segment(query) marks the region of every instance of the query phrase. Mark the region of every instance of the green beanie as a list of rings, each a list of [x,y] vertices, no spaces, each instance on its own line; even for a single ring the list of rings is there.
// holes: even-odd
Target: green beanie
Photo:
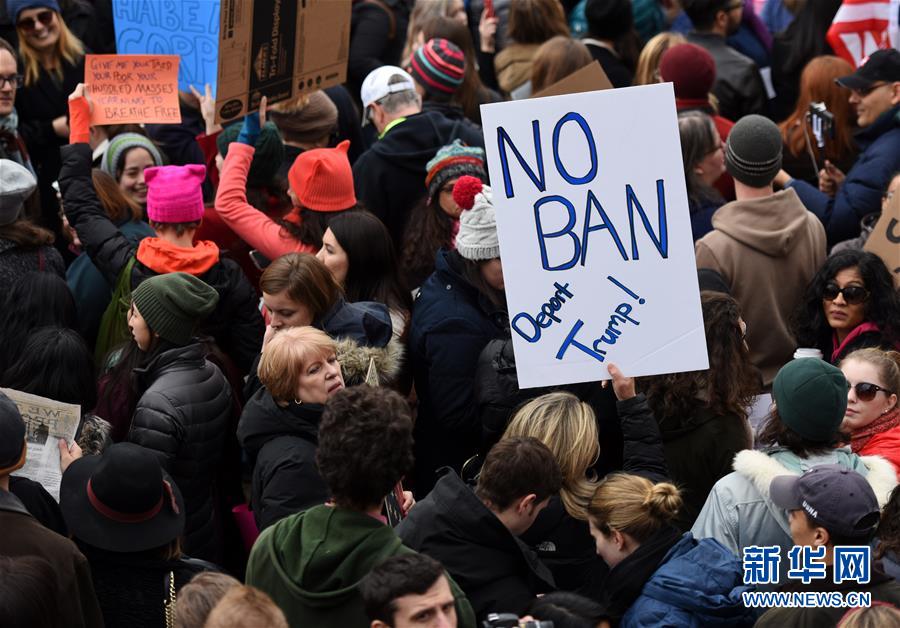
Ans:
[[[272,182],[281,167],[285,157],[284,145],[279,131],[273,122],[268,121],[262,128],[255,145],[255,151],[248,174],[247,183],[253,187],[266,185]],[[235,123],[223,129],[216,140],[218,151],[223,157],[227,156],[229,145],[236,141],[241,129],[241,123]]]
[[[778,415],[785,425],[808,441],[825,443],[830,441],[836,434],[845,414],[848,401],[848,383],[840,369],[820,359],[810,358],[802,358],[791,361],[778,372],[773,385],[773,394]]]
[[[133,292],[132,298],[136,308],[152,331],[156,333],[162,338],[177,345],[185,345],[189,343],[197,323],[211,313],[215,308],[219,299],[218,292],[199,279],[186,273],[178,272],[154,276],[142,282]]]

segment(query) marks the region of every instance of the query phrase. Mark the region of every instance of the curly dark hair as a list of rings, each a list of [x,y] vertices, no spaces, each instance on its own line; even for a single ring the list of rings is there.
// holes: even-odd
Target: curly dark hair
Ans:
[[[780,446],[786,448],[799,457],[804,459],[816,455],[821,455],[831,450],[840,443],[847,440],[847,436],[837,432],[827,442],[814,442],[807,440],[784,423],[775,406],[766,418],[756,437],[757,444],[764,447]]]
[[[877,559],[883,558],[889,551],[896,556],[900,556],[900,486],[894,488],[887,503],[884,507],[882,513],[880,523],[877,530],[876,535],[880,542],[876,554]]]
[[[749,415],[747,409],[753,397],[760,391],[761,383],[759,375],[752,363],[739,324],[741,316],[740,307],[735,299],[723,293],[705,291],[700,293],[709,362],[709,370],[675,373],[646,378],[643,387],[649,403],[661,425],[671,423],[684,423],[695,413],[698,406],[703,404],[718,416],[736,416],[743,420]]]
[[[830,256],[812,279],[805,292],[803,300],[792,318],[792,328],[799,345],[805,347],[818,347],[827,355],[831,354],[833,332],[824,313],[822,293],[827,283],[833,280],[837,273],[845,269],[856,267],[862,277],[865,287],[870,293],[865,305],[865,320],[877,325],[888,342],[895,345],[900,339],[900,301],[890,272],[879,256],[862,250],[847,250]]]
[[[440,248],[452,248],[454,233],[454,220],[441,209],[439,199],[436,195],[432,200],[424,199],[411,212],[405,229],[401,253],[401,267],[407,289],[412,290],[421,285],[435,269],[435,256]]]
[[[390,389],[363,385],[342,390],[328,400],[319,427],[316,459],[319,470],[338,506],[356,510],[366,510],[380,503],[413,464],[412,418],[408,404],[400,395]]]

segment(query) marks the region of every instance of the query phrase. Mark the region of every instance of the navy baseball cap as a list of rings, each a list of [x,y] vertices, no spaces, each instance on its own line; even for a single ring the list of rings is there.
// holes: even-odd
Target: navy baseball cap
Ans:
[[[787,510],[803,510],[811,519],[834,535],[863,540],[868,540],[877,528],[880,517],[880,508],[873,490],[866,479],[858,473],[835,464],[816,466],[800,476],[779,476],[773,479],[770,486],[770,495],[774,504]]]
[[[870,55],[864,64],[852,74],[835,79],[838,84],[846,88],[862,90],[868,88],[874,84],[881,81],[889,83],[900,81],[900,52],[894,48],[878,50]]]

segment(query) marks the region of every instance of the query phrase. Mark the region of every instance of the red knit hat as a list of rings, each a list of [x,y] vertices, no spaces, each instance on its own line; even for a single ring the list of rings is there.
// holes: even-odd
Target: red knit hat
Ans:
[[[672,82],[674,86],[674,94],[676,98],[690,100],[707,100],[716,78],[716,68],[714,59],[708,51],[701,47],[690,43],[674,45],[663,53],[660,59],[659,70],[660,76],[664,82]]]
[[[347,156],[350,144],[349,140],[344,140],[333,149],[325,148],[308,150],[299,155],[289,170],[288,177],[290,186],[297,197],[300,205],[310,210],[324,212],[342,211],[355,206],[357,202],[354,190],[352,169]]]

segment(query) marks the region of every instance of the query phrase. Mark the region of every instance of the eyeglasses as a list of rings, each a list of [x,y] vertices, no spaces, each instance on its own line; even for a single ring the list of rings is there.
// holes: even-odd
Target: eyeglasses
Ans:
[[[854,389],[859,400],[866,402],[872,401],[880,390],[881,391],[888,395],[894,394],[891,391],[874,384],[866,382],[860,382],[849,387],[849,389]]]
[[[0,89],[3,89],[7,84],[14,89],[20,88],[22,85],[23,79],[22,75],[14,74],[15,75],[0,76]]]
[[[17,27],[26,32],[31,32],[35,30],[38,22],[39,22],[45,26],[49,26],[53,20],[54,16],[54,12],[51,10],[45,10],[40,12],[34,17],[25,18],[17,22]]]
[[[854,94],[859,98],[863,98],[867,96],[875,90],[879,88],[890,84],[886,82],[879,82],[871,85],[865,88],[854,88],[849,91]]]
[[[864,287],[851,285],[842,288],[835,283],[829,282],[823,290],[822,298],[827,301],[834,301],[840,293],[847,304],[854,305],[861,304],[867,300],[869,293]]]

